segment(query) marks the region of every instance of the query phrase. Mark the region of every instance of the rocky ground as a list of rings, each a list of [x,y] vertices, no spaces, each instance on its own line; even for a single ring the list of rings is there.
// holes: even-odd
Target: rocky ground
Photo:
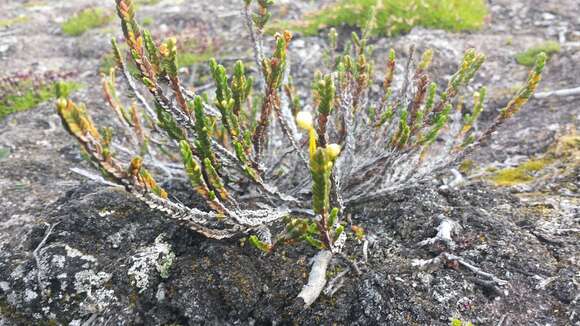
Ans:
[[[354,217],[367,231],[372,243],[368,262],[361,276],[349,273],[343,287],[333,295],[324,295],[308,311],[296,311],[293,301],[308,276],[308,259],[315,253],[308,248],[287,248],[268,258],[236,241],[213,242],[173,225],[122,192],[93,184],[70,172],[70,168],[83,163],[73,139],[64,132],[51,102],[0,121],[0,147],[10,152],[0,159],[0,325],[61,324],[81,325],[254,324],[277,324],[445,325],[454,317],[481,325],[580,325],[580,222],[578,144],[573,131],[580,123],[579,96],[534,100],[488,144],[472,156],[476,167],[463,186],[446,190],[430,184],[393,195],[387,203],[373,205]],[[376,57],[382,57],[391,46],[403,55],[410,43],[437,51],[433,71],[444,77],[453,72],[465,48],[475,47],[487,54],[488,60],[475,84],[489,84],[490,99],[486,122],[506,103],[515,85],[524,81],[528,69],[515,63],[514,54],[546,39],[560,41],[562,49],[548,64],[540,91],[580,86],[580,5],[574,0],[528,1],[492,0],[488,25],[481,31],[461,34],[417,28],[407,35],[391,39],[374,39]],[[0,2],[2,17],[28,16],[28,22],[0,30],[0,64],[4,75],[25,71],[69,71],[86,86],[73,97],[86,103],[97,121],[106,121],[106,110],[99,85],[98,64],[109,49],[109,38],[120,34],[116,24],[90,31],[78,38],[63,36],[58,24],[82,8],[97,5],[113,9],[113,1],[25,1],[9,0]],[[239,1],[162,1],[154,6],[141,5],[139,16],[153,18],[154,33],[203,35],[216,44],[223,58],[251,57],[239,10]],[[421,272],[411,265],[417,259],[429,259],[438,255],[415,244],[434,235],[440,213],[464,225],[453,253],[509,283],[501,286],[461,265],[451,264]],[[550,151],[564,136],[573,139],[563,164],[534,184],[499,189],[486,181],[485,171],[512,166]],[[292,73],[307,90],[311,74],[322,61],[323,38],[297,36],[292,46]],[[280,1],[279,15],[299,16],[325,2]],[[346,253],[360,258],[361,247],[353,242]],[[329,277],[349,267],[337,259]],[[201,66],[190,69],[192,79],[206,69]]]

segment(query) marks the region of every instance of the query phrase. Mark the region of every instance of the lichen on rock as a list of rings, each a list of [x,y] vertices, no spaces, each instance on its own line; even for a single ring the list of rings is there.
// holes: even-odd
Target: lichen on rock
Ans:
[[[114,290],[105,288],[105,284],[110,281],[112,275],[105,272],[96,272],[92,270],[84,270],[74,274],[74,287],[78,295],[86,295],[86,298],[81,302],[80,307],[81,311],[87,314],[101,313],[110,305],[118,299],[115,297]]]
[[[129,268],[128,273],[132,281],[132,285],[136,287],[139,291],[141,293],[148,289],[153,278],[157,276],[156,273],[163,278],[169,277],[169,272],[176,254],[171,251],[171,245],[165,242],[165,234],[160,234],[155,240],[154,244],[139,249],[136,254],[131,257],[133,263],[131,267]]]

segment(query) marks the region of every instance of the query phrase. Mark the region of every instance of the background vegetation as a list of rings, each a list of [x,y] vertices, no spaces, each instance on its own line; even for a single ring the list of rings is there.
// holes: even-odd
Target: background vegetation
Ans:
[[[306,35],[315,35],[323,28],[345,26],[363,28],[372,12],[376,7],[376,20],[372,29],[373,34],[383,36],[392,36],[408,32],[415,26],[454,31],[474,30],[482,27],[488,14],[488,10],[484,0],[412,0],[408,1],[392,0],[342,0],[334,4],[309,14],[302,21],[280,21],[271,29],[287,28],[294,31],[298,31]]]

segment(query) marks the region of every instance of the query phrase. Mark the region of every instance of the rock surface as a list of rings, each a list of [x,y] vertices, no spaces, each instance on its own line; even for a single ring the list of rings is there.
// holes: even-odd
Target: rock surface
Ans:
[[[365,225],[371,243],[368,261],[361,276],[348,272],[341,288],[332,296],[323,296],[307,311],[298,311],[293,303],[307,276],[309,259],[313,254],[312,250],[302,247],[282,248],[271,256],[265,256],[235,240],[227,242],[211,241],[178,227],[155,214],[121,190],[87,185],[67,194],[45,210],[45,218],[26,235],[3,243],[0,259],[0,307],[5,324],[25,325],[28,321],[75,325],[90,321],[95,325],[137,324],[162,325],[174,323],[185,325],[204,323],[224,325],[244,324],[297,323],[309,325],[332,324],[447,324],[452,316],[479,324],[493,324],[500,320],[509,325],[534,323],[560,325],[578,322],[576,294],[578,242],[572,237],[560,237],[558,244],[545,243],[528,229],[534,221],[513,196],[477,185],[454,191],[439,191],[427,186],[395,194],[384,206],[365,208],[354,222]],[[412,266],[416,260],[436,257],[439,251],[419,248],[416,241],[434,236],[438,221],[431,217],[442,214],[464,225],[453,253],[508,283],[505,287],[495,284],[489,279],[451,262],[423,271]],[[340,259],[335,259],[329,271],[329,278],[350,266]],[[346,253],[361,261],[362,246],[352,241]]]

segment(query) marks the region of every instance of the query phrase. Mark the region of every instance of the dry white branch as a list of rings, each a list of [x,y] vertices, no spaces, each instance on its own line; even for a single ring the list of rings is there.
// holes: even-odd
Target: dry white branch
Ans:
[[[109,186],[116,187],[121,187],[122,189],[122,186],[116,183],[111,182],[106,180],[101,176],[90,172],[86,170],[78,168],[71,168],[70,171],[86,178],[95,182]]]
[[[254,59],[256,65],[256,69],[260,70],[264,55],[263,54],[263,48],[260,41],[259,31],[256,30],[251,15],[249,6],[244,6],[242,13],[242,15],[246,24],[249,34],[252,45],[253,45]],[[265,87],[265,79],[263,74],[259,73],[259,84],[260,82],[259,88],[262,89]]]
[[[547,285],[548,285],[554,281],[558,278],[558,276],[548,277],[549,278],[544,278],[538,275],[536,275],[533,277],[539,281],[538,283],[535,287],[537,290],[541,289],[545,289]]]
[[[52,224],[44,223],[47,227],[44,237],[38,245],[34,250],[32,254],[35,261],[36,267],[36,276],[39,290],[44,294],[44,286],[42,281],[41,262],[39,252],[45,245],[48,239],[52,233],[54,229],[60,222]]]
[[[494,275],[490,273],[484,271],[470,263],[461,257],[444,252],[439,255],[431,259],[416,259],[412,261],[412,266],[416,267],[422,270],[425,270],[432,267],[439,267],[447,261],[455,261],[461,265],[465,267],[471,271],[475,274],[489,279],[495,283],[499,286],[502,286],[508,284],[508,281],[500,279]]]
[[[365,239],[363,243],[363,250],[362,248],[364,261],[366,263],[368,263],[368,251],[369,241]]]
[[[554,96],[558,96],[562,97],[565,96],[569,96],[580,95],[580,87],[575,87],[577,88],[564,89],[546,92],[540,92],[535,94],[534,97],[538,99],[541,99]]]
[[[453,250],[455,247],[455,243],[451,236],[456,235],[462,230],[462,228],[459,223],[455,221],[448,218],[441,214],[437,218],[439,224],[436,230],[438,231],[436,236],[422,241],[417,244],[422,247],[425,246],[432,245],[439,241],[443,242],[449,249]]]
[[[298,295],[298,298],[301,298],[304,302],[304,308],[309,307],[319,296],[326,284],[326,272],[328,268],[330,262],[333,256],[332,252],[328,250],[321,250],[313,259],[313,264],[309,276],[308,283],[306,284]]]
[[[337,274],[336,276],[329,281],[326,287],[323,292],[326,296],[331,297],[344,285],[344,277],[350,272],[350,268],[346,268],[346,269]]]

